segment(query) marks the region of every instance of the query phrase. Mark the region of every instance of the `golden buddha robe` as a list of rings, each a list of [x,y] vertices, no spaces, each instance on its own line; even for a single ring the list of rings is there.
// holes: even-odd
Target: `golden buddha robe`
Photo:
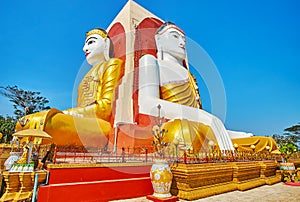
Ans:
[[[179,148],[183,150],[189,150],[190,153],[196,154],[200,152],[208,152],[212,150],[207,142],[212,141],[217,145],[217,141],[213,132],[210,127],[202,123],[194,122],[184,119],[175,119],[165,124],[164,128],[168,130],[167,137],[163,140],[166,142],[171,142],[175,139],[178,139],[179,143]],[[200,102],[198,93],[195,87],[194,80],[189,73],[189,78],[187,82],[173,83],[167,84],[160,87],[160,95],[161,99],[172,102],[196,108],[195,110],[200,109]]]
[[[84,77],[78,88],[78,99],[76,108],[65,110],[64,113],[56,109],[52,109],[25,116],[24,118],[28,119],[30,121],[23,127],[18,123],[16,127],[17,130],[30,128],[34,128],[43,130],[52,136],[52,141],[58,145],[72,145],[102,148],[107,144],[107,137],[111,130],[112,107],[114,99],[115,90],[123,73],[122,68],[123,61],[119,59],[113,58],[92,67]]]
[[[183,120],[176,119],[172,121],[167,123],[164,128],[168,130],[168,137],[164,140],[167,142],[172,142],[175,138],[179,138],[179,145],[190,145],[194,151],[191,153],[207,152],[218,149],[217,141],[214,133],[209,126],[199,123],[183,119]],[[189,81],[187,82],[168,84],[160,87],[160,95],[161,99],[180,104],[196,108],[200,108],[201,104],[201,101],[197,100],[198,96],[192,76],[189,73]],[[270,137],[256,136],[241,138],[237,138],[231,139],[233,144],[238,144],[238,151],[252,151],[251,145],[255,145],[255,151],[258,152],[262,151],[266,151],[266,147],[269,146],[269,151],[275,150],[278,148],[276,143],[274,139]],[[209,145],[208,143],[211,139],[216,145]]]

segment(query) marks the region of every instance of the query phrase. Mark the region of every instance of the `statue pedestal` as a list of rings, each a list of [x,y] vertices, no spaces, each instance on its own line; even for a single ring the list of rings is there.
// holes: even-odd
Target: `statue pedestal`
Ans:
[[[34,187],[35,174],[38,174],[38,186],[46,181],[47,172],[46,171],[24,172],[12,172],[4,171],[2,174],[4,178],[6,185],[5,192],[2,196],[0,200],[1,201],[25,201],[31,200],[32,195]]]
[[[174,164],[171,168],[173,175],[173,181],[171,189],[171,193],[178,196],[182,199],[189,200],[194,200],[228,192],[237,190],[242,191],[254,188],[265,184],[270,185],[280,182],[280,175],[276,173],[277,166],[275,161],[263,161],[259,162],[253,161],[247,162],[226,162],[214,163],[192,164]]]
[[[10,201],[14,200],[16,196],[20,190],[19,172],[12,172],[4,171],[2,174],[3,177],[5,181],[6,185],[5,191],[0,200],[1,201]]]
[[[49,184],[39,187],[38,196],[38,202],[51,201],[62,201],[66,202],[83,201],[104,201],[117,200],[140,197],[153,193],[153,190],[149,176],[151,165],[150,163],[110,163],[104,164],[48,164],[47,168],[50,173],[49,178]]]

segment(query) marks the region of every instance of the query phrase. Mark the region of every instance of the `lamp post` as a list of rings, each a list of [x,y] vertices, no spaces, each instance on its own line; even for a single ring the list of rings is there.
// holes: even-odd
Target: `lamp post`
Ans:
[[[156,122],[156,125],[153,126],[152,131],[154,138],[153,145],[155,148],[160,157],[160,158],[164,157],[164,153],[165,147],[169,144],[163,141],[168,131],[167,130],[163,128],[163,123],[165,122],[165,118],[163,117],[161,117],[161,111],[160,113],[161,107],[161,105],[159,105],[157,106],[158,110],[158,114]]]
[[[255,147],[256,149],[255,145],[252,144],[250,147],[251,148],[253,153],[255,152]]]
[[[236,143],[233,145],[235,149],[235,152],[239,151],[238,150],[239,145]]]
[[[270,151],[270,146],[267,145],[265,148],[265,150],[263,150],[263,154],[261,155],[264,159],[269,160],[269,151],[270,153],[269,149]]]
[[[252,150],[252,154],[251,157],[252,155],[252,160],[255,160],[255,145],[252,144],[250,147]]]
[[[211,152],[210,150],[211,154],[214,150],[214,145],[215,145],[214,141],[210,140],[208,143],[208,144],[210,147]]]
[[[176,164],[178,161],[178,149],[179,141],[176,137],[173,141],[173,142],[175,146],[175,150],[176,160]]]
[[[169,146],[169,142],[165,142],[165,140],[164,139],[168,131],[167,130],[163,128],[163,123],[165,122],[165,118],[161,116],[160,109],[161,111],[161,106],[159,105],[157,106],[158,110],[158,116],[156,121],[156,125],[153,126],[152,131],[154,137],[153,144],[154,147],[159,155],[160,159],[158,159],[154,160],[154,163],[151,168],[150,172],[150,176],[154,192],[153,196],[155,197],[164,198],[171,197],[170,191],[172,180],[172,173],[170,168],[166,159],[162,158],[164,157],[165,147]]]

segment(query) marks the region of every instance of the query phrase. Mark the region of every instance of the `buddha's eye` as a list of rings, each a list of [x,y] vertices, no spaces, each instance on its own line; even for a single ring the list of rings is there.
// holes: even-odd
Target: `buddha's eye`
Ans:
[[[89,42],[88,40],[88,45],[89,45],[95,42],[94,40],[90,40]]]
[[[173,34],[173,37],[177,39],[178,38],[180,37],[176,34]]]

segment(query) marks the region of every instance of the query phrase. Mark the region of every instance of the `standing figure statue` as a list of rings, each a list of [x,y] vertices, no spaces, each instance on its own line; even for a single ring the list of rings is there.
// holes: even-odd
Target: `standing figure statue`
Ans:
[[[192,153],[196,154],[200,152],[208,152],[212,149],[229,150],[233,150],[232,142],[222,122],[216,117],[201,109],[201,102],[197,86],[193,77],[189,71],[186,60],[185,34],[181,29],[174,24],[167,22],[162,25],[157,31],[155,35],[155,39],[157,50],[157,58],[149,54],[142,56],[139,62],[139,107],[140,113],[152,116],[156,116],[156,107],[159,103],[165,116],[169,121],[165,124],[164,128],[168,130],[168,134],[164,141],[178,145],[183,150],[188,150]]]
[[[47,111],[43,111],[23,117],[23,119],[29,120],[25,126],[21,126],[19,122],[16,127],[17,130],[21,130],[29,128],[39,129],[43,130],[52,136],[52,141],[58,145],[74,145],[81,146],[102,148],[106,146],[108,142],[108,136],[111,132],[112,106],[113,106],[115,90],[123,74],[123,61],[114,57],[113,45],[108,35],[105,30],[97,28],[86,33],[85,46],[84,44],[83,50],[85,53],[87,62],[93,66],[84,77],[81,82],[78,88],[78,92],[77,107],[63,111],[60,111],[56,109],[51,109]]]

